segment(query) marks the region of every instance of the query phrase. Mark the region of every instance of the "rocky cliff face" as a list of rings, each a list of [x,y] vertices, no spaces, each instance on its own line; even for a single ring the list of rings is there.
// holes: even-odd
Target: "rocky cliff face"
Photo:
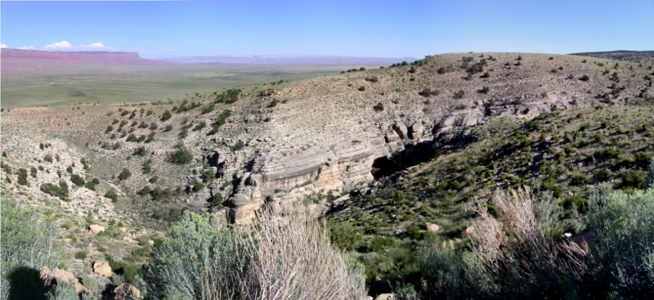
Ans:
[[[363,140],[350,137],[343,137],[333,144],[327,144],[327,149],[317,149],[304,151],[292,156],[274,155],[265,144],[257,148],[234,152],[224,148],[219,148],[208,151],[204,161],[214,167],[218,175],[218,182],[208,186],[207,194],[198,193],[193,202],[201,204],[210,196],[219,193],[224,197],[226,209],[223,216],[229,221],[237,224],[246,222],[254,217],[254,212],[265,204],[284,209],[290,209],[294,203],[314,193],[325,194],[330,192],[338,194],[364,186],[373,181],[372,168],[381,157],[391,160],[395,157],[407,164],[415,154],[411,152],[416,144],[431,136],[430,121],[417,121],[407,127],[402,121],[397,121],[382,125],[387,136],[380,135]],[[234,183],[226,188],[219,183]],[[397,132],[392,128],[400,128]]]

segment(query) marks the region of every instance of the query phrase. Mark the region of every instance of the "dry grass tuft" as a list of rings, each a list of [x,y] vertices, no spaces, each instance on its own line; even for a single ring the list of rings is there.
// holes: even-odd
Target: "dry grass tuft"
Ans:
[[[488,268],[497,275],[517,266],[517,276],[521,279],[527,280],[536,273],[546,274],[553,279],[566,274],[578,281],[588,268],[581,259],[589,252],[586,244],[577,244],[568,239],[562,240],[557,238],[554,234],[556,211],[533,200],[531,192],[527,187],[519,190],[499,191],[492,198],[492,204],[497,214],[497,219],[492,216],[484,206],[480,205],[479,213],[481,217],[475,223],[475,230],[471,237],[474,253],[481,258]]]
[[[244,299],[362,299],[366,297],[365,278],[361,270],[351,264],[345,254],[336,250],[330,245],[329,232],[324,224],[312,221],[309,215],[303,212],[295,212],[287,217],[282,217],[270,210],[258,214],[253,224],[243,229],[245,234],[236,239],[244,250],[242,259],[250,262],[249,268],[241,278],[242,295]]]

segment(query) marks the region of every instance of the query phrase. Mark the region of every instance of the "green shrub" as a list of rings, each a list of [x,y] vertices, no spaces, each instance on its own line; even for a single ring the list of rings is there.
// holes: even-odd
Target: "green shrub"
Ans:
[[[212,130],[207,134],[212,135],[218,132],[219,128],[226,123],[227,118],[231,116],[231,110],[225,110],[217,117],[215,122],[212,126]]]
[[[370,240],[368,244],[368,248],[372,251],[378,251],[387,248],[393,247],[395,244],[395,239],[392,237],[375,236],[374,238]]]
[[[417,257],[417,264],[419,268],[421,277],[424,283],[424,299],[492,299],[493,292],[497,290],[496,283],[491,276],[485,269],[484,263],[473,254],[467,251],[457,251],[440,247],[440,245],[432,244],[420,250]]]
[[[209,208],[213,211],[216,211],[222,209],[224,200],[222,194],[218,192],[216,192],[212,197],[210,200]]]
[[[574,185],[582,185],[587,183],[588,181],[585,175],[583,174],[574,174],[571,179],[571,184]]]
[[[3,171],[8,174],[11,174],[12,170],[10,166],[9,165],[4,163],[5,162],[0,162],[0,165]]]
[[[375,83],[379,81],[377,76],[372,76],[370,77],[366,77],[365,80],[370,82]]]
[[[419,94],[422,96],[426,97],[430,97],[432,94],[432,93],[431,89],[427,88],[424,88]]]
[[[144,146],[142,146],[135,149],[134,150],[132,154],[132,155],[145,156],[147,154]]]
[[[635,164],[640,168],[645,169],[649,166],[652,161],[652,157],[649,153],[641,151],[635,153]]]
[[[152,169],[152,161],[148,159],[142,165],[142,170],[143,174],[147,174],[151,173]]]
[[[223,102],[229,104],[235,103],[238,100],[239,96],[242,91],[241,89],[228,89],[228,90],[217,96],[216,101],[214,102],[219,103]]]
[[[602,181],[608,181],[613,175],[613,174],[610,170],[606,169],[602,171],[601,171],[599,175],[599,180]]]
[[[118,198],[118,196],[115,190],[113,189],[111,189],[105,193],[104,197],[108,198],[112,200],[112,202],[116,202]]]
[[[186,164],[190,163],[193,159],[193,157],[190,151],[184,147],[184,145],[180,143],[176,146],[177,150],[170,155],[168,159],[169,162],[180,165]]]
[[[413,240],[420,240],[423,238],[423,234],[421,231],[419,226],[415,225],[414,225],[407,230],[407,235]]]
[[[588,75],[584,75],[579,79],[583,81],[588,81],[590,79]]]
[[[52,217],[38,215],[33,209],[28,206],[17,204],[16,201],[3,195],[3,199],[0,203],[0,213],[2,217],[0,233],[2,237],[0,261],[1,268],[0,275],[2,281],[0,285],[3,299],[41,299],[46,291],[42,281],[38,279],[40,270],[45,266],[58,266],[61,262],[62,251],[57,245],[59,241],[58,229]]]
[[[455,99],[459,99],[463,98],[464,94],[465,94],[463,90],[460,90],[456,92],[454,96]]]
[[[76,186],[80,187],[85,185],[85,183],[84,179],[80,176],[76,174],[72,174],[74,175],[71,175],[71,180]]]
[[[640,170],[633,169],[629,169],[625,174],[625,175],[620,185],[621,188],[638,188],[644,183],[646,178],[646,174],[644,171]]]
[[[480,89],[480,93],[487,94],[490,90],[490,88],[486,86],[483,86],[481,90]]]
[[[331,242],[335,245],[342,249],[347,250],[357,249],[359,244],[363,239],[362,233],[353,226],[348,222],[342,222],[340,223],[334,223],[330,224],[330,232]]]
[[[127,180],[132,174],[127,168],[123,168],[123,169],[119,175],[118,176],[119,180]]]
[[[154,175],[156,176],[151,177],[149,180],[150,183],[156,183],[158,179],[158,176]]]
[[[554,188],[555,180],[553,177],[550,177],[542,182],[540,188],[540,189],[544,191],[552,190]]]
[[[566,197],[561,200],[561,206],[566,210],[574,210],[585,211],[588,202],[586,198],[576,195],[577,196],[572,196]]]
[[[196,192],[198,192],[206,186],[204,184],[200,182],[196,182],[194,185],[193,190]]]
[[[202,121],[198,123],[192,130],[193,131],[199,131],[206,127],[206,122],[204,121]]]
[[[84,185],[85,187],[86,188],[90,190],[95,191],[96,185],[94,182],[90,181],[89,181]]]
[[[211,103],[210,103],[201,110],[201,114],[205,114],[209,113],[213,111],[215,107],[215,104]]]
[[[591,277],[589,289],[590,298],[600,299],[604,298],[627,299],[631,298],[648,299],[654,298],[654,258],[651,243],[654,239],[654,188],[646,191],[636,191],[630,194],[619,191],[614,191],[608,186],[602,186],[600,191],[593,193],[589,200],[589,210],[587,216],[588,227],[593,229],[597,237],[595,246],[589,248],[592,254],[588,256],[587,263],[592,271],[588,273]]]
[[[86,275],[82,277],[82,285],[93,292],[98,292],[100,291],[100,287],[96,281],[91,277]],[[87,300],[85,299],[84,299],[82,300]]]
[[[366,87],[365,86],[361,86],[357,89],[360,91],[365,91],[366,89]]]
[[[163,123],[164,122],[168,120],[172,117],[172,115],[169,110],[166,110],[162,115],[160,119]]]
[[[178,138],[183,139],[187,137],[188,137],[188,132],[187,128],[183,128],[178,135]]]
[[[37,176],[37,168],[33,167],[30,168],[30,173],[31,177],[36,178]]]
[[[373,110],[376,112],[380,112],[384,110],[384,107],[382,103],[380,102],[378,102],[374,107],[373,105]]]
[[[27,180],[27,170],[23,168],[19,168],[18,171],[17,183],[21,185],[28,186],[29,186],[29,184]]]
[[[245,147],[245,143],[243,141],[239,140],[232,146],[232,151],[237,151],[241,150]]]
[[[138,194],[143,197],[149,195],[151,191],[151,188],[148,186],[146,186],[144,187],[138,191],[137,190],[137,194]]]
[[[159,187],[156,187],[151,191],[150,195],[151,194],[153,200],[161,200],[166,199],[172,196],[173,195],[173,191],[169,188],[165,189],[163,189]]]
[[[75,253],[74,257],[77,259],[86,259],[87,255],[87,252],[85,251],[79,251]]]
[[[58,300],[62,299],[71,300],[75,300],[80,299],[76,292],[75,288],[73,284],[65,281],[61,281],[63,282],[58,283],[48,292],[46,296],[48,300]],[[84,294],[83,300],[96,300],[98,299],[89,294]]]
[[[63,200],[67,199],[69,195],[69,191],[67,183],[63,180],[60,180],[60,181],[58,186],[50,183],[45,183],[40,186],[40,190],[43,192],[52,196],[58,197],[62,199]]]
[[[152,264],[147,267],[152,278],[149,282],[152,291],[159,297],[184,293],[192,299],[209,299],[215,283],[221,284],[218,288],[224,291],[233,289],[236,285],[234,271],[238,269],[233,255],[234,247],[231,236],[232,234],[227,226],[219,226],[218,219],[212,214],[201,215],[187,212],[179,222],[170,227],[167,233],[160,243],[155,244],[151,252]],[[221,278],[216,282],[214,278]]]

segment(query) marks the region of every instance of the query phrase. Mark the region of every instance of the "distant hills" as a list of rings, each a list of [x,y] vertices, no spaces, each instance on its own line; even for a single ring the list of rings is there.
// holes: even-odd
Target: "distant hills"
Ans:
[[[637,61],[650,61],[654,60],[654,51],[637,51],[619,50],[614,51],[596,52],[591,52],[573,53],[569,55],[587,56],[603,58],[620,60]]]
[[[413,61],[416,59],[410,57],[396,58],[353,57],[335,56],[290,56],[268,55],[255,55],[251,56],[204,56],[182,57],[165,58],[160,61],[179,63],[201,64],[218,63],[236,63],[259,64],[296,64],[300,65],[304,64],[319,65],[357,64],[370,65],[387,65],[403,61]]]

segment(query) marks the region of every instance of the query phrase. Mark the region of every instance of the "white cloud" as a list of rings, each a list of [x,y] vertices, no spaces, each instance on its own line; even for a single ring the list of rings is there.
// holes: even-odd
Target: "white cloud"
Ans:
[[[8,45],[6,44],[0,44],[0,48],[8,48]]]
[[[112,47],[108,47],[104,45],[100,42],[96,42],[88,45],[73,45],[66,41],[55,42],[55,43],[44,46],[45,50],[66,50],[81,51],[88,50],[109,49],[113,49]]]
[[[36,49],[32,46],[22,46],[24,47],[19,47],[16,49],[28,50],[32,50]]]
[[[52,44],[47,45],[43,48],[48,49],[70,49],[74,47],[68,42],[66,41],[62,41],[60,42],[56,42]]]

